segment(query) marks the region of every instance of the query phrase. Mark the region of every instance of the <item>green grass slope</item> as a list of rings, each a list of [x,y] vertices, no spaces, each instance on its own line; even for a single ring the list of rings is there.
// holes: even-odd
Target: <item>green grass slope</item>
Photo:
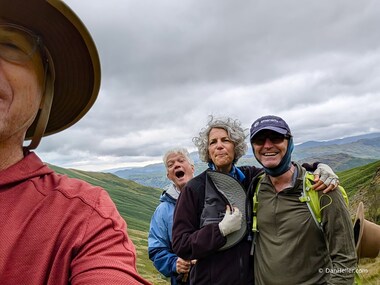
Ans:
[[[349,196],[350,204],[349,208],[352,217],[355,218],[356,210],[360,201],[364,202],[365,210],[365,218],[380,225],[380,161],[375,162],[338,173],[341,184],[346,190]],[[361,259],[359,265],[359,272],[363,280],[363,284],[380,285],[380,257],[374,259]]]
[[[89,172],[71,169],[66,169],[55,166],[48,165],[53,169],[59,173],[69,176],[69,177],[81,179],[86,181],[93,185],[96,185],[101,187],[108,191],[112,199],[116,204],[121,215],[128,219],[128,227],[137,230],[146,231],[149,227],[149,222],[157,203],[162,190],[143,186],[132,181],[120,178],[115,175],[107,173]]]
[[[158,203],[160,195],[162,191],[161,189],[146,187],[129,180],[123,179],[113,174],[96,172],[89,172],[72,169],[61,168],[53,165],[48,165],[58,173],[74,178],[81,179],[93,185],[100,186],[106,190],[116,205],[120,213],[126,221],[128,227],[127,231],[129,236],[132,240],[136,248],[137,256],[137,267],[141,276],[156,285],[165,284],[169,284],[157,271],[152,264],[148,257],[147,248],[147,237],[149,229],[149,225],[151,217]]]
[[[341,185],[345,188],[350,200],[350,210],[351,214],[355,214],[358,205],[361,200],[364,203],[366,212],[366,218],[380,225],[380,160],[369,164],[338,173]]]

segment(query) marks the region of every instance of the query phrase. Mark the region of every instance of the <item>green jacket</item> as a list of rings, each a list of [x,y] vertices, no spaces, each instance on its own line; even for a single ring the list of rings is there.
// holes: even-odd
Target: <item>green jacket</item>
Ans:
[[[303,179],[306,172],[300,165],[294,163],[296,167],[293,186],[277,193],[266,175],[261,181],[258,199],[257,221],[259,233],[257,235],[254,255],[255,285],[273,284],[353,284],[356,265],[356,256],[351,219],[342,195],[339,191],[333,191],[326,194],[331,197],[332,203],[322,210],[323,233],[317,226],[306,204],[298,199],[302,195]],[[322,197],[321,202],[322,207],[331,201],[327,197]]]

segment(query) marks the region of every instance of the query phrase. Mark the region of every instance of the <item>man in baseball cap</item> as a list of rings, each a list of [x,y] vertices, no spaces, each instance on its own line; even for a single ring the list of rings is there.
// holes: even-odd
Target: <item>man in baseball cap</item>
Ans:
[[[288,170],[291,166],[291,154],[294,148],[293,142],[290,129],[286,122],[282,118],[271,115],[267,115],[269,116],[264,116],[256,120],[252,125],[250,131],[250,137],[251,143],[254,139],[258,143],[263,144],[268,137],[272,141],[282,141],[287,138],[288,142],[287,149],[283,157],[279,163],[273,167],[266,167],[256,155],[254,151],[254,154],[257,160],[263,167],[267,172],[274,176],[278,176],[282,174]]]
[[[37,147],[42,137],[59,132],[71,126],[84,116],[96,100],[100,86],[100,64],[97,50],[89,32],[73,11],[61,0],[0,0],[0,195],[1,207],[0,236],[0,280],[1,285],[30,284],[64,285],[71,284],[150,284],[137,274],[135,248],[126,231],[126,224],[106,191],[82,181],[59,175],[43,163],[32,150]],[[31,141],[24,148],[24,141]]]
[[[265,173],[262,177],[255,191],[257,222],[256,241],[254,259],[255,284],[353,284],[356,262],[355,247],[350,215],[347,208],[341,191],[331,191],[327,193],[318,192],[317,202],[320,202],[322,224],[317,225],[313,217],[314,213],[309,210],[308,201],[304,196],[304,191],[312,191],[312,177],[300,164],[291,160],[291,154],[294,148],[292,133],[287,123],[280,117],[269,115],[257,119],[252,125],[250,132],[250,139],[254,155],[259,163],[263,166]],[[304,266],[306,260],[308,266]]]
[[[252,139],[256,134],[262,130],[270,130],[274,131],[283,135],[291,136],[291,132],[289,127],[287,123],[281,118],[276,116],[270,115],[259,118],[252,125],[250,131],[250,138]]]

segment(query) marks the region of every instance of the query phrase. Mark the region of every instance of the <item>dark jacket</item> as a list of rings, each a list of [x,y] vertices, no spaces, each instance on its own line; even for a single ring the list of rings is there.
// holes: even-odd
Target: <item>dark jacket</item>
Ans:
[[[224,285],[244,285],[253,284],[253,269],[252,258],[250,255],[251,241],[245,238],[235,246],[223,251],[217,251],[226,243],[226,239],[221,233],[219,229],[218,223],[208,224],[200,228],[200,220],[202,212],[204,206],[205,194],[206,172],[205,171],[188,182],[182,191],[179,197],[174,214],[173,231],[173,250],[179,256],[185,259],[198,259],[196,265],[192,268],[190,276],[190,284],[203,285],[201,284]],[[262,170],[254,167],[240,167],[246,177],[242,183],[245,190],[248,189],[249,184],[253,178]]]

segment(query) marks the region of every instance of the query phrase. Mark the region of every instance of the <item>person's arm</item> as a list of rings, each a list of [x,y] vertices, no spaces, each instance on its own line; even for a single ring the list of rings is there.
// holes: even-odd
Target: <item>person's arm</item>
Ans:
[[[351,218],[342,195],[340,191],[333,191],[327,194],[322,194],[321,200],[322,216],[322,221],[332,265],[330,276],[329,284],[353,284],[357,263],[353,232]]]
[[[150,225],[150,229],[148,237],[148,249],[149,257],[156,269],[165,276],[168,277],[177,275],[177,271],[176,264],[178,257],[173,252],[171,248],[170,238],[169,233],[169,229],[172,225],[172,223],[169,223],[169,218],[168,211],[170,211],[169,207],[166,207],[164,203],[161,203],[157,208],[152,217]]]
[[[94,201],[95,206],[89,218],[84,229],[79,228],[75,230],[84,231],[78,247],[68,254],[74,255],[70,268],[71,271],[70,284],[75,285],[102,284],[103,285],[128,284],[134,285],[143,284],[151,284],[138,275],[136,264],[136,255],[135,248],[127,233],[126,224],[118,212],[115,205],[110,198],[107,192],[103,190],[96,201]]]

